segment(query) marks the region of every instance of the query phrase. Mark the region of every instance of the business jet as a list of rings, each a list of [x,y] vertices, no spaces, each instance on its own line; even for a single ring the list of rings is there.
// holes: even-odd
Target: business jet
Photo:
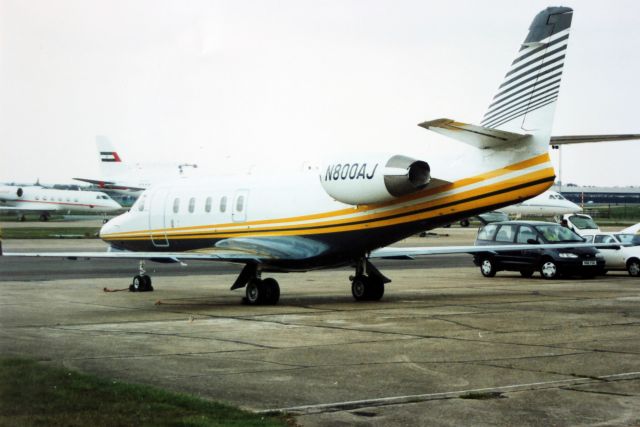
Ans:
[[[73,178],[73,179],[95,185],[106,191],[123,195],[137,197],[154,183],[165,181],[186,176],[188,171],[197,169],[198,165],[191,163],[150,163],[146,164],[125,162],[107,137],[97,136],[96,141],[99,157],[101,178]]]
[[[422,128],[445,135],[470,146],[456,162],[439,162],[431,152],[420,158],[412,158],[399,152],[385,154],[363,153],[331,157],[318,169],[282,175],[247,175],[212,178],[195,177],[160,183],[145,190],[128,212],[111,220],[101,228],[100,237],[112,246],[109,252],[12,253],[4,255],[33,256],[124,258],[140,260],[140,270],[133,280],[130,290],[152,290],[151,280],[144,270],[144,261],[175,262],[202,260],[233,262],[245,265],[230,289],[245,288],[245,301],[249,304],[276,304],[281,296],[277,280],[263,277],[268,272],[299,272],[352,265],[351,290],[355,300],[380,300],[389,281],[373,264],[372,260],[382,258],[403,258],[441,253],[471,253],[479,251],[531,249],[529,245],[398,248],[388,246],[415,233],[520,202],[544,192],[553,184],[555,175],[548,151],[552,124],[559,91],[573,10],[565,7],[549,7],[538,14],[479,126],[448,119],[429,120],[419,124]]]
[[[555,216],[560,217],[563,215],[581,212],[583,209],[578,205],[568,200],[558,192],[549,190],[537,196],[519,203],[499,209],[499,211],[516,217],[525,216],[540,216],[551,217]]]
[[[0,186],[0,211],[16,213],[21,221],[25,221],[27,212],[39,214],[40,221],[47,221],[52,213],[110,213],[122,209],[121,205],[102,192],[52,189],[36,186]]]

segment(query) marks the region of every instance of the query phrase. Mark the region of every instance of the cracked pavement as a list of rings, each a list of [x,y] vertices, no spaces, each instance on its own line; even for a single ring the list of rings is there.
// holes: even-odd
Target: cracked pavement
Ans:
[[[385,296],[380,303],[354,303],[344,270],[275,275],[282,287],[282,299],[278,306],[251,307],[240,304],[241,293],[228,291],[233,274],[154,277],[155,293],[104,293],[102,288],[123,288],[123,278],[13,281],[5,276],[0,284],[0,347],[2,354],[34,357],[49,363],[130,382],[145,383],[261,411],[288,409],[302,425],[640,425],[640,281],[618,272],[591,281],[526,279],[503,271],[492,279],[483,278],[470,262],[459,267],[395,270]]]

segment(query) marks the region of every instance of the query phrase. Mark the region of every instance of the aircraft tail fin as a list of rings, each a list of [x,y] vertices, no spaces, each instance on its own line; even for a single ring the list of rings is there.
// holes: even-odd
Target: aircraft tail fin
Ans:
[[[98,151],[100,163],[100,171],[103,178],[112,178],[121,175],[126,174],[129,168],[129,167],[122,159],[122,158],[115,149],[110,140],[104,136],[98,135],[96,138],[96,146]]]
[[[573,11],[566,7],[549,7],[537,14],[529,28],[529,32],[496,93],[481,123],[482,127],[520,133],[528,133],[548,138],[550,134],[562,75]]]
[[[104,136],[98,135],[96,138],[96,146],[97,146],[101,163],[122,162],[121,158],[115,150],[113,146],[108,138]]]

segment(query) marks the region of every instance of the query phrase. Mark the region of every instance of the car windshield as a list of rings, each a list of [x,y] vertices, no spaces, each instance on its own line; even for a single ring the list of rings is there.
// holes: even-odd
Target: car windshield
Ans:
[[[590,217],[578,215],[574,215],[569,217],[569,221],[579,229],[581,230],[590,229],[598,229],[597,225]]]
[[[616,238],[623,244],[627,245],[632,244],[633,238],[634,240],[634,235],[632,234],[618,233],[620,234],[615,234]]]
[[[585,242],[582,238],[572,231],[565,227],[558,225],[549,225],[539,225],[535,227],[541,234],[546,242],[550,243],[573,242]]]

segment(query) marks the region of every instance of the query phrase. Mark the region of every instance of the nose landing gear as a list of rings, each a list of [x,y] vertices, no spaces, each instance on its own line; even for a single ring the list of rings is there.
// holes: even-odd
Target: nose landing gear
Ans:
[[[154,290],[152,284],[151,277],[147,275],[144,266],[144,261],[140,259],[139,264],[139,273],[134,277],[129,289],[130,292],[150,292]]]

